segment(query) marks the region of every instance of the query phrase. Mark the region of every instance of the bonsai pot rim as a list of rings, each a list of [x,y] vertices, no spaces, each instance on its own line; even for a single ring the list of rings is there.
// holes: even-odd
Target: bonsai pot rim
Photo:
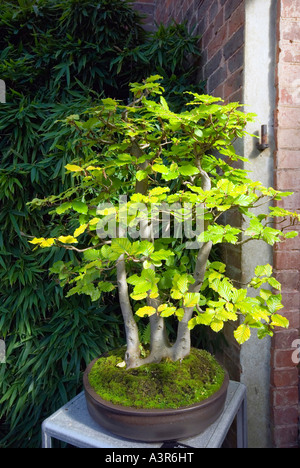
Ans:
[[[95,392],[89,381],[88,376],[92,368],[97,361],[102,357],[106,356],[106,353],[94,359],[87,367],[85,371],[83,376],[84,388],[89,394],[92,397],[96,400],[98,404],[104,406],[105,408],[109,407],[111,411],[124,414],[135,413],[143,414],[151,416],[155,416],[160,415],[166,413],[173,414],[186,413],[196,408],[200,406],[204,408],[208,406],[218,399],[224,392],[225,386],[227,390],[229,382],[229,377],[227,371],[223,368],[225,373],[223,382],[219,390],[207,398],[191,405],[186,406],[182,406],[178,408],[155,408],[151,409],[137,408],[115,404],[101,398],[99,394]]]
[[[88,379],[89,372],[97,360],[106,355],[104,354],[91,362],[87,367],[83,376],[83,381],[86,401],[88,410],[91,416],[101,427],[118,436],[126,439],[147,442],[161,442],[171,440],[177,440],[190,438],[198,435],[207,429],[211,424],[215,422],[222,413],[224,409],[229,382],[229,377],[227,371],[223,368],[225,373],[223,382],[219,390],[218,390],[209,397],[195,404],[172,409],[173,408],[159,409],[147,409],[130,407],[114,404],[101,398],[92,387]]]

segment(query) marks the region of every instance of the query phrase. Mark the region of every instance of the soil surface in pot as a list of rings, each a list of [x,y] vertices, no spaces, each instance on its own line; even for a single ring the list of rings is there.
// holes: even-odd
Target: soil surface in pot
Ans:
[[[166,360],[158,364],[148,364],[135,369],[126,370],[126,368],[117,366],[123,362],[125,350],[122,348],[111,352],[97,360],[91,370],[88,377],[90,385],[101,398],[114,404],[142,409],[174,409],[195,404],[206,399],[220,389],[224,380],[225,372],[213,356],[204,350],[192,349],[190,355],[181,361],[173,362]]]

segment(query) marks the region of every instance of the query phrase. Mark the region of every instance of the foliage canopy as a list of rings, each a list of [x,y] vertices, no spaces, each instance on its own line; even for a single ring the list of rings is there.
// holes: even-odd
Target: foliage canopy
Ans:
[[[252,327],[257,329],[259,339],[272,334],[275,327],[288,327],[288,320],[277,312],[283,308],[279,282],[272,275],[272,266],[258,265],[252,279],[245,288],[236,288],[226,273],[226,264],[208,261],[212,246],[221,243],[240,244],[261,240],[271,245],[297,235],[296,231],[272,228],[274,218],[284,218],[289,226],[300,220],[299,215],[277,207],[269,207],[264,214],[255,215],[255,208],[268,201],[279,200],[291,193],[276,191],[250,179],[246,171],[235,167],[234,162],[245,159],[237,154],[232,142],[246,134],[247,123],[253,121],[255,115],[241,112],[239,103],[224,104],[217,98],[192,92],[187,93],[190,99],[183,112],[174,112],[164,98],[159,76],[152,76],[141,83],[132,83],[131,88],[134,98],[128,106],[112,98],[103,99],[101,104],[80,115],[70,115],[62,123],[74,129],[86,153],[65,167],[72,173],[78,193],[68,191],[44,200],[35,199],[31,205],[38,208],[49,202],[54,205],[54,213],[66,219],[75,213],[77,220],[71,231],[54,231],[50,238],[34,238],[30,243],[43,248],[58,246],[83,254],[79,265],[62,262],[55,264],[51,271],[59,276],[62,285],[67,288],[67,297],[85,293],[94,301],[117,286],[127,335],[127,350],[124,357],[128,368],[137,367],[145,362],[156,362],[165,357],[175,360],[181,359],[190,353],[190,332],[197,324],[206,325],[219,332],[227,321],[240,321],[234,333],[237,343],[242,344],[249,339]],[[150,356],[142,359],[134,314],[141,318],[149,316],[151,328]],[[178,224],[179,236],[169,231],[167,236],[155,230],[159,210],[166,211],[166,205],[170,207],[170,225]],[[238,210],[249,223],[239,227],[221,224],[221,216],[232,209]],[[165,332],[165,319],[171,316],[178,317],[178,333],[175,343],[170,344]],[[190,231],[201,220],[201,230],[196,234],[197,250],[189,251]],[[106,276],[113,269],[117,274],[117,285],[110,281]],[[112,231],[105,232],[104,225],[114,226]],[[190,219],[190,230],[186,229],[186,221]],[[216,295],[213,301],[207,289]],[[249,292],[257,289],[257,296]],[[121,204],[117,195],[123,196]]]

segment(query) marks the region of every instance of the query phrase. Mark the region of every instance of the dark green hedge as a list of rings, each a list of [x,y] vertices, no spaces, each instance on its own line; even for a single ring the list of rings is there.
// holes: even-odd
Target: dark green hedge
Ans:
[[[46,235],[52,228],[52,215],[44,208],[29,213],[27,203],[34,198],[40,198],[72,188],[72,179],[65,175],[64,165],[85,149],[77,145],[72,130],[61,126],[58,121],[68,115],[80,113],[104,96],[128,99],[128,83],[142,79],[151,74],[161,74],[173,106],[183,106],[176,94],[195,82],[194,65],[198,56],[197,39],[188,33],[185,25],[160,26],[155,34],[145,33],[141,26],[140,17],[126,0],[20,0],[0,3],[0,78],[7,82],[7,104],[0,105],[0,338],[4,338],[7,346],[7,363],[0,365],[0,447],[37,448],[40,443],[40,425],[42,420],[81,390],[81,374],[87,363],[99,353],[123,343],[122,329],[118,307],[114,297],[107,296],[102,303],[92,303],[87,297],[65,298],[59,285],[49,277],[48,269],[56,261],[63,258],[76,262],[76,256],[57,249],[46,250],[41,253],[33,250],[28,241],[28,235]],[[193,88],[201,93],[201,86]]]

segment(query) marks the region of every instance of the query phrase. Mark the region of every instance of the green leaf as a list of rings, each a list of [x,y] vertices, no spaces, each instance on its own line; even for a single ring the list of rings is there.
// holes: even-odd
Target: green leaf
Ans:
[[[167,102],[163,96],[160,96],[160,101],[162,106],[165,110],[169,111],[169,107],[167,103]]]
[[[268,278],[268,282],[271,287],[280,291],[281,290],[281,286],[280,282],[275,279],[276,278],[270,277],[272,278]]]
[[[274,244],[280,240],[279,236],[281,235],[281,231],[268,227],[263,230],[263,235],[262,237],[264,241],[273,246]]]
[[[151,259],[156,263],[161,261],[162,260],[167,260],[170,256],[174,256],[175,255],[173,251],[167,250],[162,249],[158,251],[154,251],[150,256]]]
[[[140,244],[139,248],[138,253],[148,257],[149,256],[154,252],[154,246],[151,242],[147,241],[142,241]]]
[[[269,277],[272,275],[273,271],[273,269],[271,265],[268,264],[266,265],[257,266],[255,269],[255,275],[258,276],[265,276]]]
[[[72,208],[77,212],[83,214],[87,214],[88,212],[88,207],[84,202],[80,201],[76,201],[72,202]]]
[[[267,299],[266,303],[268,308],[271,313],[272,314],[273,314],[277,311],[283,308],[282,301],[282,295],[280,294],[276,295],[272,295]]]
[[[221,297],[222,297],[228,301],[232,300],[231,299],[232,291],[232,285],[226,280],[222,280],[224,281],[220,282],[217,290]]]
[[[285,233],[284,236],[286,239],[291,239],[296,237],[300,234],[296,231],[292,231]]]
[[[110,292],[114,290],[115,288],[115,287],[112,283],[103,281],[101,281],[98,283],[98,287],[100,291],[106,292]]]
[[[251,219],[250,222],[250,226],[245,232],[246,235],[252,237],[259,237],[261,236],[264,229],[260,222],[256,219]]]
[[[178,167],[178,169],[179,173],[183,176],[192,176],[198,174],[199,174],[199,169],[195,166],[190,165],[188,164],[189,165],[185,165]]]
[[[67,202],[60,205],[60,206],[56,208],[56,213],[61,214],[65,213],[68,210],[72,208],[72,204],[71,202]]]
[[[270,290],[262,289],[260,291],[260,295],[266,302],[270,297],[271,295],[272,297],[272,292]]]
[[[152,169],[156,172],[163,174],[168,174],[170,170],[169,169],[169,168],[164,165],[156,164],[155,163],[152,167]]]
[[[131,284],[132,285],[136,285],[142,282],[141,276],[140,278],[137,274],[136,274],[128,278],[127,279],[127,283]]]
[[[196,129],[194,132],[194,133],[197,137],[202,138],[203,136],[203,131],[200,129]]]
[[[129,240],[126,238],[115,238],[117,239],[112,239],[111,248],[114,252],[119,254],[120,255],[125,253],[129,254],[131,248],[131,244]]]

